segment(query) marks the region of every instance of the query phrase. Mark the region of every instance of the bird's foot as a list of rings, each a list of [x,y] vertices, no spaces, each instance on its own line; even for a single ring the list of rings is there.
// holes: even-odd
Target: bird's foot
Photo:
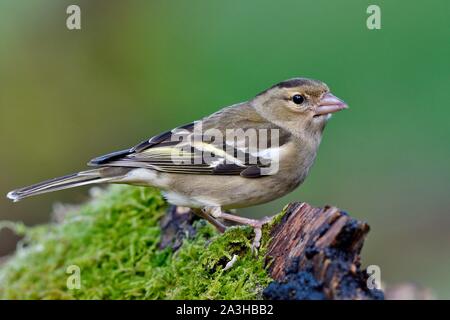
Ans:
[[[265,217],[259,220],[253,220],[253,222],[249,225],[254,228],[253,229],[255,234],[255,236],[252,243],[251,248],[252,253],[258,254],[258,249],[259,249],[261,245],[262,233],[262,229],[264,225],[270,223],[272,219],[271,217]]]
[[[262,229],[265,224],[269,223],[273,219],[269,216],[259,220],[242,217],[232,214],[222,212],[220,207],[208,207],[203,209],[203,210],[216,219],[218,219],[235,222],[242,225],[247,225],[253,228],[255,236],[252,242],[251,249],[252,252],[257,254],[258,250],[261,245],[262,233]]]

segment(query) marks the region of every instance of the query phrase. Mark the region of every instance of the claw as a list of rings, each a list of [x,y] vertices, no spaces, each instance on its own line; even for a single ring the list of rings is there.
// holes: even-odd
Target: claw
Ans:
[[[262,232],[262,231],[261,227],[255,227],[254,230],[255,236],[252,243],[251,248],[251,252],[256,255],[258,254],[258,250],[261,244]]]
[[[263,226],[271,221],[273,217],[266,217],[262,219],[258,220],[251,219],[237,216],[232,214],[222,212],[221,207],[204,207],[201,211],[202,215],[214,222],[214,220],[219,219],[228,221],[232,221],[239,224],[251,226],[254,230],[255,236],[251,246],[251,251],[257,254],[257,251],[261,245],[262,231]]]
[[[261,245],[262,231],[262,227],[266,224],[270,223],[272,219],[272,217],[264,217],[263,219],[259,220],[257,220],[255,224],[251,225],[254,229],[255,236],[252,243],[251,248],[252,254],[253,252],[256,256],[258,254],[258,250]]]

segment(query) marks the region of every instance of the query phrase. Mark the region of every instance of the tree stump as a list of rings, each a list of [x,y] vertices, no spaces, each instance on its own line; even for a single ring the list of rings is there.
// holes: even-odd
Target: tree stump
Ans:
[[[374,289],[370,290],[367,286],[368,274],[360,269],[360,253],[365,237],[369,230],[369,226],[348,216],[349,215],[335,207],[314,208],[305,203],[292,203],[286,208],[286,212],[279,224],[275,225],[271,231],[272,238],[268,246],[267,258],[270,274],[275,281],[264,290],[264,297],[270,299],[383,299],[383,293],[379,290]]]
[[[272,226],[270,231],[270,240],[267,246],[266,265],[273,281],[263,292],[263,298],[268,299],[286,300],[325,299],[384,299],[383,291],[375,289],[369,289],[367,285],[368,274],[360,267],[360,253],[365,237],[369,230],[369,226],[365,223],[352,218],[346,213],[335,207],[314,208],[306,203],[291,203],[286,207],[282,220]],[[192,227],[192,222],[197,219],[190,213],[184,217],[183,210],[172,207],[160,225],[163,231],[161,247],[171,246],[175,251],[180,245],[183,237],[193,236],[195,231]]]

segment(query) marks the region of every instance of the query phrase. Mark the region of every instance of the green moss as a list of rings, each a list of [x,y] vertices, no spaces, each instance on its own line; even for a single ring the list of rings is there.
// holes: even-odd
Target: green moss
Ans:
[[[221,236],[210,225],[203,221],[196,222],[197,233],[193,239],[185,240],[181,248],[174,253],[171,249],[158,250],[160,234],[159,220],[165,213],[167,205],[157,190],[148,188],[113,186],[79,209],[67,214],[62,223],[27,228],[20,224],[10,226],[26,236],[15,254],[0,269],[0,299],[254,299],[259,298],[262,290],[271,281],[264,268],[264,244],[258,257],[254,257],[249,250],[253,234],[250,228],[233,227]],[[71,264],[80,267],[81,289],[67,289],[67,281],[70,276],[66,271]],[[232,268],[224,271],[224,266],[235,255],[239,256]]]

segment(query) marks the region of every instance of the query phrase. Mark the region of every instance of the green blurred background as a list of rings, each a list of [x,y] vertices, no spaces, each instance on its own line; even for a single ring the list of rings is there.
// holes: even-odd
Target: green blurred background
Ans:
[[[244,210],[248,214],[266,215],[277,212],[287,201],[302,200],[316,205],[333,204],[346,210],[354,217],[368,221],[372,228],[363,251],[363,265],[376,264],[381,267],[382,280],[387,283],[412,281],[433,289],[439,298],[450,298],[450,147],[450,0],[420,2],[396,1],[238,1],[54,1],[44,0],[28,1],[0,0],[0,120],[1,170],[0,193],[45,179],[84,169],[84,164],[92,157],[128,147],[159,132],[194,120],[230,104],[246,100],[276,82],[297,76],[317,78],[327,83],[335,94],[347,102],[352,108],[336,115],[328,125],[316,164],[304,185],[287,197],[261,207]],[[0,201],[0,219],[19,220],[31,225],[48,221],[54,202],[78,203],[87,199],[87,188],[81,188],[36,197],[14,204],[2,197]],[[82,31],[69,31],[66,27],[66,9],[69,4],[79,4],[82,12]],[[366,28],[368,4],[378,4],[382,11],[382,29],[374,31]],[[4,230],[0,235],[0,255],[13,249],[15,238]]]

